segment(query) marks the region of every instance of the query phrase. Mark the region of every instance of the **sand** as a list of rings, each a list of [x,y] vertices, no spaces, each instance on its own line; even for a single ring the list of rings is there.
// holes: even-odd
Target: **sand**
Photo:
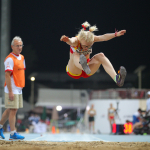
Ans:
[[[29,150],[27,149],[34,150],[150,150],[150,143],[146,142],[105,142],[101,141],[87,142],[56,142],[38,141],[8,141],[0,140],[0,150]]]

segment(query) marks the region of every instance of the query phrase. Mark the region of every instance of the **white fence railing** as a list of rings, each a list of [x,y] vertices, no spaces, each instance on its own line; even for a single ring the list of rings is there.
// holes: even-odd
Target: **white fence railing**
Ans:
[[[106,90],[93,90],[90,94],[90,99],[146,99],[147,97],[147,92],[150,91],[149,89],[108,89]]]

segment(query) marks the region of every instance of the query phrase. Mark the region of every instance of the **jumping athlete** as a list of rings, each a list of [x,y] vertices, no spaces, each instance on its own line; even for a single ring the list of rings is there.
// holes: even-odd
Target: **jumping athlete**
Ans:
[[[115,33],[111,33],[98,36],[94,35],[93,31],[97,31],[99,29],[95,26],[90,26],[90,25],[87,21],[82,24],[83,29],[81,29],[76,37],[74,37],[70,38],[64,35],[61,37],[60,41],[66,42],[69,46],[70,44],[70,58],[68,64],[66,68],[67,74],[71,77],[75,79],[79,79],[80,77],[87,78],[94,74],[99,68],[101,64],[105,70],[111,77],[116,83],[119,87],[123,86],[126,75],[126,69],[122,66],[121,65],[120,69],[117,74],[113,67],[111,63],[108,59],[103,53],[99,53],[95,55],[90,59],[90,53],[92,53],[92,45],[96,42],[108,41],[109,40],[116,37],[119,37],[125,34],[126,32],[126,30],[116,31]],[[89,27],[89,29],[87,32],[87,28]]]

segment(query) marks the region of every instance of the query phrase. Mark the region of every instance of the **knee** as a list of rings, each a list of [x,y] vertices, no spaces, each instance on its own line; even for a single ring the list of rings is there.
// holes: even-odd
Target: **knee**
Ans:
[[[99,61],[100,61],[105,57],[104,53],[99,53],[95,55],[95,59]]]
[[[104,53],[99,53],[99,55],[98,53],[99,57],[105,57]]]

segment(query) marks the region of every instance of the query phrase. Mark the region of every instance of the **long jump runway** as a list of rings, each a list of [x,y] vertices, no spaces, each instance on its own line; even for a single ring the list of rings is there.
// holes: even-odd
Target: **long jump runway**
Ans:
[[[29,150],[27,149],[34,150],[122,150],[120,149],[127,150],[150,150],[150,136],[148,135],[114,135],[94,134],[73,134],[69,133],[51,134],[50,133],[44,134],[28,134],[22,133],[20,134],[26,137],[23,141],[9,141],[9,136],[11,136],[7,133],[5,133],[5,139],[3,140],[0,139],[0,150]]]
[[[149,142],[150,144],[150,135],[113,135],[95,134],[73,134],[69,133],[53,134],[29,134],[21,133],[21,135],[25,136],[24,142],[25,141],[41,141],[58,142],[73,142],[82,141],[86,142],[95,141],[112,142]],[[6,133],[5,134],[5,139],[3,140],[9,141],[9,138],[10,134]]]

